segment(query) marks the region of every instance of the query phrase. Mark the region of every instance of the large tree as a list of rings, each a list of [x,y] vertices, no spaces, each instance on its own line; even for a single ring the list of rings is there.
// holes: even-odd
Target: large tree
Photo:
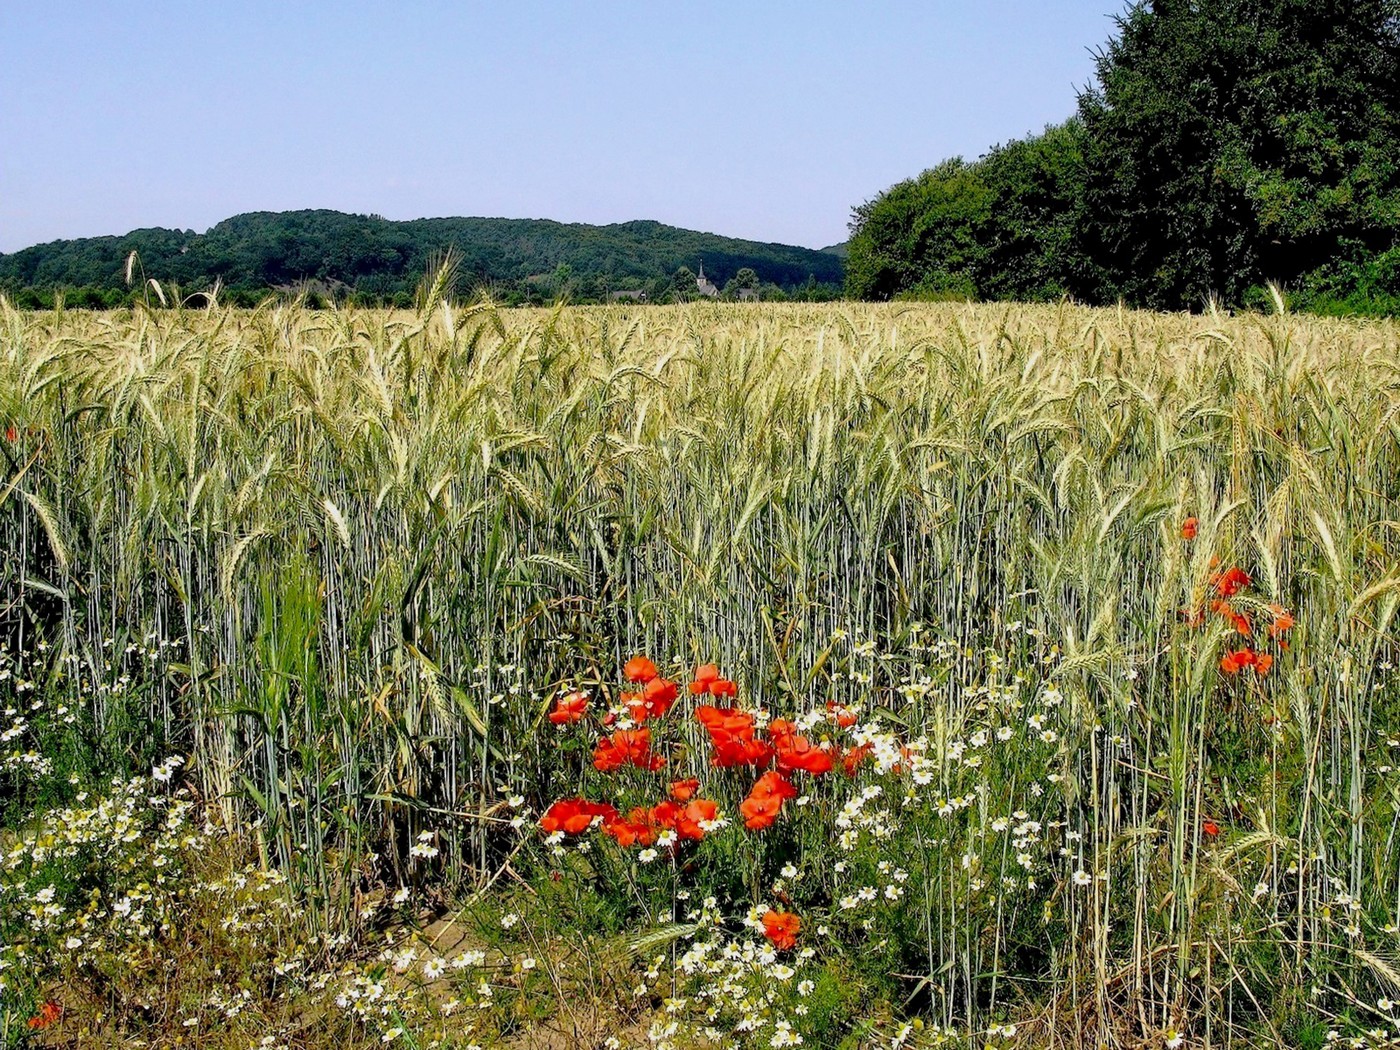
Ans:
[[[1067,294],[1081,299],[1174,309],[1202,307],[1213,296],[1232,304],[1248,302],[1268,280],[1284,283],[1305,305],[1381,311],[1400,307],[1400,0],[1159,0],[1130,7],[1117,21],[1117,34],[1098,56],[1096,85],[1081,96],[1078,117],[1035,136],[996,147],[973,164],[953,159],[892,187],[854,210],[847,268],[847,291],[862,298],[961,291],[987,299],[1050,299]]]
[[[984,249],[977,288],[982,296],[995,299],[1056,300],[1067,294],[1082,296],[1093,286],[1092,267],[1080,249],[1079,236],[1089,218],[1082,211],[1084,128],[1075,120],[1047,128],[1042,134],[998,146],[979,162],[979,169],[991,195],[990,213],[982,238]]]
[[[976,279],[984,250],[978,236],[990,212],[991,194],[976,167],[954,157],[913,179],[902,181],[856,209],[852,221],[846,272],[846,291],[859,298],[887,299],[911,291],[976,293]]]
[[[1400,0],[1156,0],[1135,6],[1118,20],[1118,34],[1098,56],[1097,87],[1081,96],[1080,112],[1085,128],[1085,247],[1102,269],[1096,296],[1167,308],[1199,306],[1211,294],[1237,302],[1249,286],[1267,280],[1300,282],[1341,260],[1359,261],[1395,246],[1400,219]]]
[[[997,147],[972,165],[955,158],[894,186],[854,210],[847,263],[847,292],[855,297],[885,299],[904,294],[931,296],[964,295],[984,298],[1053,299],[1081,289],[1085,267],[1075,243],[1082,176],[1082,126],[1076,120]]]

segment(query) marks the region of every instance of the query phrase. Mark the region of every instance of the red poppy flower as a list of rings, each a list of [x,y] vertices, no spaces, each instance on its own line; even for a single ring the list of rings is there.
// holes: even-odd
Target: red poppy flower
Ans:
[[[1254,654],[1249,648],[1225,653],[1221,658],[1219,667],[1222,673],[1229,675],[1237,674],[1242,667],[1252,665]]]
[[[755,716],[750,712],[729,708],[719,708],[702,705],[697,711],[697,717],[706,728],[714,742],[719,742],[727,738],[751,739],[755,732]]]
[[[652,820],[660,827],[674,829],[677,820],[683,812],[683,807],[671,800],[667,799],[652,807],[649,812]]]
[[[602,772],[609,772],[629,763],[629,751],[627,746],[616,738],[628,731],[620,730],[600,741],[595,747],[593,762],[595,768]]]
[[[830,750],[811,744],[803,738],[798,738],[801,745],[779,753],[778,769],[782,771],[801,770],[813,776],[820,776],[831,771],[834,766],[834,760]]]
[[[1198,519],[1193,516],[1185,519],[1182,525],[1181,535],[1184,540],[1192,540],[1196,537],[1198,529]]]
[[[628,681],[636,683],[646,683],[657,677],[659,672],[655,664],[646,657],[638,655],[629,659],[624,666],[623,672],[624,676]]]
[[[1277,604],[1270,604],[1268,607],[1274,618],[1268,629],[1270,639],[1276,639],[1280,638],[1295,626],[1296,621],[1290,612],[1282,606]]]
[[[37,1013],[28,1020],[27,1024],[30,1029],[37,1030],[48,1028],[61,1018],[63,1011],[61,1006],[55,1000],[47,1000],[40,1005]]]
[[[740,806],[740,811],[745,819],[745,827],[750,830],[761,830],[773,824],[781,812],[784,800],[797,795],[796,789],[778,772],[770,771],[761,776]]]
[[[686,805],[683,815],[677,822],[677,832],[683,838],[700,839],[704,833],[703,823],[711,823],[718,819],[718,806],[712,799],[694,799]]]
[[[743,817],[746,829],[753,831],[764,830],[775,822],[780,814],[782,806],[782,799],[771,796],[758,797],[751,795],[740,803],[740,812]]]
[[[5,437],[8,442],[13,443],[18,440],[18,432],[16,427],[12,423],[5,428]]]
[[[643,698],[654,717],[664,715],[677,698],[678,690],[676,683],[661,677],[654,677],[644,685]]]
[[[737,693],[737,685],[727,678],[720,677],[717,665],[705,664],[697,667],[693,679],[689,685],[689,690],[692,695],[712,695],[718,697],[734,697]]]
[[[747,713],[739,712],[733,708],[724,708],[711,705],[699,705],[694,710],[695,718],[712,734],[729,718]],[[751,726],[752,722],[752,716],[747,716]]]
[[[773,749],[768,743],[756,737],[753,713],[701,704],[695,711],[696,718],[705,726],[713,745],[711,762],[716,768],[743,765],[764,766],[772,759]]]
[[[695,777],[681,780],[673,781],[670,785],[669,791],[671,798],[679,802],[685,802],[690,800],[698,789],[699,781]]]
[[[1212,585],[1220,596],[1228,599],[1252,582],[1251,577],[1236,565],[1223,572],[1215,574],[1212,578]]]
[[[789,912],[777,912],[770,909],[762,918],[765,936],[779,950],[790,950],[795,946],[801,923],[798,916]]]
[[[616,814],[604,823],[603,830],[623,848],[629,848],[634,845],[650,846],[655,843],[662,827],[654,819],[652,811],[644,807],[636,807],[628,813],[625,818]]]
[[[841,728],[849,728],[855,724],[857,720],[856,714],[847,706],[832,701],[827,703],[827,709],[832,720]]]
[[[1210,602],[1211,611],[1229,621],[1237,632],[1247,637],[1251,636],[1251,622],[1246,614],[1237,612],[1228,600],[1217,598]]]
[[[715,740],[710,763],[718,768],[748,766],[759,768],[767,765],[773,758],[773,749],[766,741],[753,737],[737,737],[725,740]]]
[[[768,725],[766,731],[775,748],[782,749],[790,746],[793,740],[797,739],[796,727],[793,722],[782,719],[774,719]]]
[[[1220,666],[1223,673],[1234,674],[1246,667],[1251,668],[1258,675],[1262,677],[1269,673],[1274,663],[1274,658],[1271,654],[1258,652],[1246,647],[1226,654],[1222,657]]]
[[[1218,824],[1212,820],[1207,819],[1203,822],[1202,829],[1204,834],[1208,837],[1213,838],[1218,836],[1220,829]]]
[[[656,677],[646,683],[642,692],[624,694],[622,698],[634,720],[644,722],[651,718],[665,715],[676,699],[678,692],[676,684],[664,678]]]
[[[787,774],[795,770],[802,770],[817,777],[833,769],[833,758],[829,751],[813,744],[804,736],[797,735],[793,723],[776,719],[769,727],[768,732],[774,743],[777,755],[777,765],[780,772]]]
[[[650,750],[650,731],[644,728],[637,730],[618,730],[598,743],[595,748],[593,764],[599,771],[608,772],[629,764],[651,771],[661,768],[665,761],[662,756],[652,754]]]
[[[662,803],[653,811],[658,820],[675,831],[678,839],[698,841],[704,837],[705,832],[702,824],[714,821],[718,815],[718,807],[714,801],[706,799],[696,799],[682,807],[670,802]]]
[[[1220,662],[1220,668],[1223,673],[1232,675],[1247,667],[1252,669],[1260,676],[1267,675],[1271,668],[1274,661],[1272,655],[1265,653],[1258,653],[1248,647],[1225,653]]]
[[[609,804],[590,802],[582,798],[557,800],[540,819],[540,828],[549,834],[561,831],[569,835],[583,834],[592,827],[596,818],[602,818],[604,823],[616,817],[618,811]]]
[[[872,752],[871,744],[863,744],[846,750],[841,756],[841,762],[844,773],[848,777],[854,777],[860,766]]]
[[[557,699],[554,710],[549,713],[548,718],[553,724],[558,725],[578,722],[585,717],[589,703],[589,695],[583,691],[575,691]]]
[[[719,672],[716,664],[706,664],[696,667],[693,679],[689,685],[689,690],[692,695],[703,695],[708,694],[710,685],[719,679]]]

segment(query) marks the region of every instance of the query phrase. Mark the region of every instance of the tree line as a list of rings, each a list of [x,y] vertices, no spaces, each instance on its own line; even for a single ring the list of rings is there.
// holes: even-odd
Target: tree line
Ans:
[[[1211,302],[1232,306],[1264,306],[1276,284],[1295,307],[1322,312],[1388,314],[1400,313],[1400,0],[1158,0],[1135,4],[1117,19],[1117,34],[1097,53],[1095,82],[1080,94],[1075,115],[1037,135],[997,146],[974,162],[951,158],[858,206],[852,216],[845,290],[856,298],[960,298],[1116,302],[1155,309],[1199,309]]]

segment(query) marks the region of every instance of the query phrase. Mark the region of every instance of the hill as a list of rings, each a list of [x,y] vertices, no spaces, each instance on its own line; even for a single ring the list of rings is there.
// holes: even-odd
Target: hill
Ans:
[[[439,218],[402,221],[323,210],[245,213],[226,220],[203,233],[159,228],[135,230],[125,235],[56,241],[0,256],[0,287],[13,293],[77,288],[106,299],[126,296],[125,266],[130,251],[138,251],[145,275],[193,293],[219,282],[229,293],[257,296],[274,289],[309,285],[351,294],[367,301],[396,301],[409,297],[434,258],[451,248],[459,258],[458,291],[490,285],[506,297],[537,298],[567,295],[577,299],[605,298],[611,291],[645,289],[654,297],[667,293],[679,268],[700,269],[720,288],[743,268],[753,269],[760,283],[789,291],[844,280],[843,260],[829,253],[793,246],[734,239],[642,220],[602,226],[533,219]]]

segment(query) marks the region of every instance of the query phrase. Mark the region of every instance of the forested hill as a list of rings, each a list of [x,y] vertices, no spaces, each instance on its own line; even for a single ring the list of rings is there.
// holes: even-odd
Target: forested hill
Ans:
[[[125,235],[56,241],[0,256],[0,288],[15,296],[68,288],[99,305],[127,298],[126,264],[131,250],[139,252],[140,274],[189,293],[210,288],[216,281],[235,298],[265,295],[269,290],[307,286],[372,302],[402,301],[411,295],[432,261],[450,248],[459,258],[457,290],[462,293],[485,284],[505,299],[604,298],[613,291],[645,290],[652,299],[695,291],[692,271],[704,267],[705,276],[721,289],[745,268],[744,279],[773,294],[840,285],[844,261],[834,254],[794,246],[739,240],[641,220],[604,226],[496,218],[442,218],[401,221],[322,210],[246,213],[221,222],[204,233],[156,228],[133,231]]]

